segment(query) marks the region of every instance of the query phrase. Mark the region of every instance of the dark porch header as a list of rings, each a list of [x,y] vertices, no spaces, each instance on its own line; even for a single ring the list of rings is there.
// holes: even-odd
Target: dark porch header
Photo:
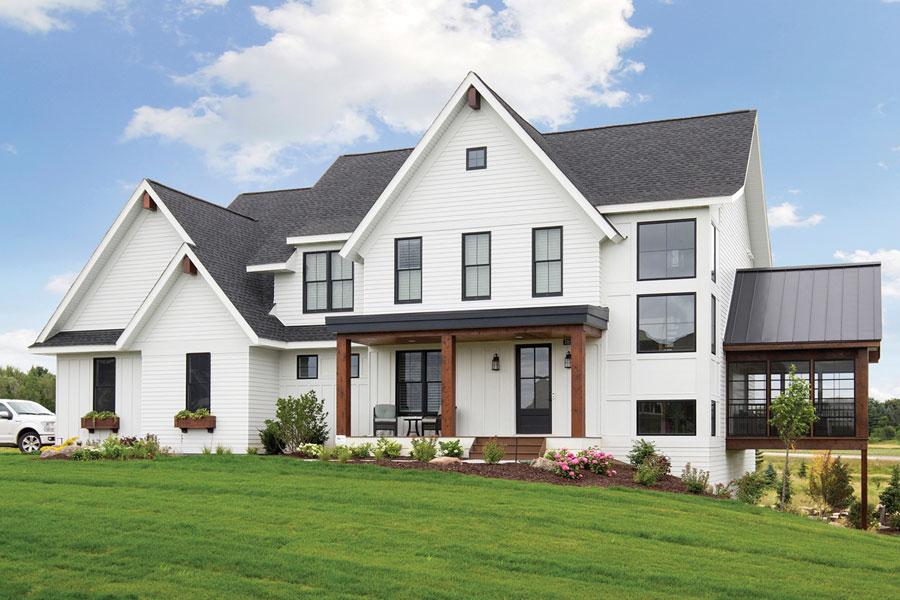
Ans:
[[[589,305],[550,306],[519,308],[406,313],[392,313],[326,317],[326,327],[330,333],[339,334],[414,332],[445,330],[465,330],[510,327],[534,327],[584,325],[603,330],[607,329],[608,317],[608,308]]]

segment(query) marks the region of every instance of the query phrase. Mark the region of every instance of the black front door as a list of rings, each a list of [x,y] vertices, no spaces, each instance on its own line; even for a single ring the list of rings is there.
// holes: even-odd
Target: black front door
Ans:
[[[551,345],[521,345],[516,347],[517,411],[517,434],[548,434],[552,432],[551,417],[552,391],[551,364]]]

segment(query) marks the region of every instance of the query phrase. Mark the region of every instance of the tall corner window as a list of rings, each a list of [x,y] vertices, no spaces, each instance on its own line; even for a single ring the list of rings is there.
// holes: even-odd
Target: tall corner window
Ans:
[[[474,147],[472,148],[467,148],[466,153],[466,170],[475,170],[486,169],[486,147]]]
[[[297,379],[318,379],[318,355],[297,355]]]
[[[357,353],[351,354],[350,378],[360,378],[360,355]]]
[[[395,240],[395,303],[420,303],[422,299],[422,237],[400,238]]]
[[[717,402],[713,400],[710,406],[710,416],[710,437],[716,437],[717,433]]]
[[[696,435],[696,400],[654,400],[654,401],[637,401],[637,435],[649,435],[672,436],[683,435],[687,436]]]
[[[716,283],[717,273],[717,230],[714,224],[711,224],[711,280]]]
[[[763,361],[756,362],[729,362],[727,372],[727,435],[737,437],[765,437],[767,433],[767,392],[766,387],[767,363]]]
[[[639,353],[682,352],[692,352],[696,350],[695,303],[696,298],[694,293],[665,295],[643,295],[637,297],[637,310],[638,332],[637,348]]]
[[[717,355],[717,307],[716,298],[713,294],[711,297],[711,323],[710,321],[711,328],[710,332],[711,340],[710,350],[713,355]]]
[[[481,232],[479,233],[466,233],[462,235],[463,270],[462,281],[462,300],[476,300],[491,299],[491,232]]]
[[[304,252],[304,288],[303,309],[305,313],[349,311],[353,311],[354,280],[354,267],[353,262],[340,256],[339,251]]]
[[[95,358],[93,362],[93,410],[97,412],[115,412],[116,408],[116,358]]]
[[[638,223],[638,280],[650,280],[688,278],[695,278],[695,261],[696,219]]]
[[[191,353],[186,355],[186,409],[192,411],[201,409],[211,410],[211,353]]]
[[[855,362],[851,360],[815,360],[814,365],[815,374],[814,391],[814,406],[817,419],[813,426],[813,435],[825,437],[855,437]]]
[[[562,227],[552,227],[536,228],[532,230],[533,234],[532,246],[533,254],[533,296],[538,297],[563,295],[562,280],[563,258],[562,251]]]

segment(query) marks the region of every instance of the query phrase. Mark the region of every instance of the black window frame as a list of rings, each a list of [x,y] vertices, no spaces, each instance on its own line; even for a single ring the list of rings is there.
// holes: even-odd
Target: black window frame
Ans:
[[[717,301],[715,295],[711,295],[711,314],[710,319],[711,333],[710,331],[711,343],[710,349],[712,355],[717,355]]]
[[[715,224],[711,222],[712,234],[712,254],[711,277],[711,282],[716,282],[717,278],[717,262],[718,258],[717,251],[718,247],[717,242],[718,236],[717,232],[717,228]]]
[[[116,387],[117,365],[115,357],[96,357],[93,359],[92,400],[92,410],[98,412],[116,412]],[[112,384],[98,385],[98,370],[101,364],[111,362],[112,366]],[[111,390],[112,404],[111,408],[104,406],[98,406],[98,392],[101,390]]]
[[[549,297],[562,296],[564,292],[564,235],[563,226],[532,227],[532,297]],[[560,287],[559,292],[537,292],[537,266],[539,262],[543,263],[560,262]],[[538,231],[545,231],[559,229],[559,259],[545,260],[538,261],[536,258],[536,239]]]
[[[296,358],[296,378],[299,380],[313,380],[318,379],[319,367],[319,359],[318,354],[298,354]],[[301,359],[314,359],[315,363],[315,374],[312,376],[301,376]],[[307,365],[307,370],[309,373],[309,365]]]
[[[656,354],[685,353],[696,352],[697,344],[697,304],[695,292],[678,292],[674,293],[641,294],[636,296],[636,350],[638,354]],[[642,298],[655,297],[670,297],[672,296],[691,296],[693,299],[693,311],[694,341],[693,348],[687,349],[642,350],[640,346],[640,325],[641,321],[640,308],[640,302]]]
[[[440,410],[440,403],[437,411],[428,411],[428,385],[438,383],[443,386],[442,379],[436,380],[428,380],[428,355],[441,355],[441,350],[437,349],[422,349],[418,350],[397,350],[395,354],[395,401],[398,417],[415,417],[436,416]],[[421,354],[421,373],[419,382],[411,382],[401,381],[400,359],[398,358],[403,354]],[[401,391],[401,385],[418,383],[422,389],[422,406],[420,411],[416,411],[402,410],[400,405]],[[438,369],[439,377],[442,377],[442,369]]]
[[[662,281],[688,279],[695,279],[697,272],[697,222],[696,218],[688,218],[684,219],[660,220],[637,222],[636,263],[637,281]],[[641,228],[644,226],[664,224],[684,223],[689,222],[693,223],[693,228],[694,232],[693,239],[693,273],[688,276],[666,277],[642,277],[640,268],[641,246]]]
[[[422,303],[424,294],[423,265],[423,239],[421,236],[394,238],[394,304],[418,304]],[[419,271],[420,284],[419,297],[416,299],[409,299],[401,300],[399,296],[399,275],[401,270],[399,267],[399,255],[398,250],[400,242],[418,240],[419,244],[419,265],[418,269],[401,269],[404,271]]]
[[[196,411],[202,408],[211,412],[211,353],[187,353],[185,362],[186,368],[186,376],[185,381],[186,385],[185,398],[185,408],[190,411]],[[206,367],[208,370],[206,383],[192,383],[191,378],[191,362],[194,357],[206,357]],[[203,386],[206,385],[206,404],[204,405],[193,401],[193,391],[192,386]]]
[[[470,147],[466,149],[466,162],[465,166],[467,171],[478,170],[482,170],[486,169],[487,165],[487,146],[479,146],[477,147]],[[470,166],[470,160],[469,160],[471,153],[478,151],[483,151],[483,164],[480,166]]]
[[[302,257],[303,263],[302,275],[303,291],[303,314],[338,312],[353,312],[355,304],[355,263],[351,260],[351,276],[349,280],[351,284],[351,304],[349,308],[341,307],[336,309],[333,305],[333,283],[349,281],[345,279],[334,279],[332,265],[333,255],[339,255],[340,250],[320,250],[316,251],[304,252]],[[308,281],[306,276],[307,270],[307,256],[324,254],[326,258],[326,278],[322,280]],[[310,283],[326,283],[326,309],[309,309],[309,295],[307,290]]]
[[[461,271],[462,301],[491,300],[492,278],[492,237],[490,231],[481,231],[463,233],[461,237],[461,259],[462,269]],[[487,295],[477,296],[471,296],[467,295],[467,270],[470,268],[484,267],[485,265],[488,269],[488,291]],[[476,263],[471,265],[466,263],[466,241],[469,236],[483,236],[487,235],[488,245],[488,254],[486,263]]]
[[[351,353],[350,378],[352,379],[356,379],[360,377],[360,353]]]
[[[638,400],[636,403],[636,435],[643,436],[670,437],[697,437],[697,403],[696,399],[655,399],[653,400]],[[641,430],[641,405],[651,403],[664,405],[677,402],[680,403],[693,403],[693,431],[689,433],[654,433]],[[665,417],[665,410],[661,414],[661,422]]]
[[[710,437],[717,437],[717,400],[711,400],[710,405]]]

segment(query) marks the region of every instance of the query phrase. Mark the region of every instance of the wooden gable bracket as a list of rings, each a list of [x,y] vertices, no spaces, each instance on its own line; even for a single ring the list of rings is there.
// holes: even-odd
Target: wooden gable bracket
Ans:
[[[467,104],[470,108],[474,110],[480,110],[481,96],[477,89],[473,86],[469,86],[466,96]]]
[[[153,211],[157,211],[157,206],[154,200],[150,197],[149,193],[145,191],[142,195],[142,208],[148,210]]]
[[[184,256],[182,260],[182,271],[186,274],[193,275],[197,275],[197,268],[188,256]]]

